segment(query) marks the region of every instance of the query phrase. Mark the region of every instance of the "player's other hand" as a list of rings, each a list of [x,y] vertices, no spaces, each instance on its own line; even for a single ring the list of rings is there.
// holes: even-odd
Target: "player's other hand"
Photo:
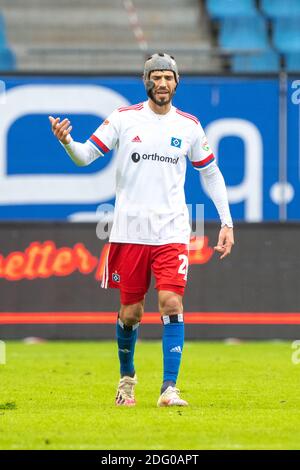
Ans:
[[[234,241],[233,228],[230,228],[225,225],[225,226],[220,229],[218,241],[217,246],[214,247],[214,250],[219,253],[221,253],[220,259],[222,259],[229,255],[231,252],[232,246],[234,245]]]
[[[67,118],[60,122],[60,118],[55,118],[49,115],[49,119],[51,124],[52,131],[56,138],[62,142],[63,144],[67,144],[70,143],[71,139],[70,133],[72,129],[70,122]]]

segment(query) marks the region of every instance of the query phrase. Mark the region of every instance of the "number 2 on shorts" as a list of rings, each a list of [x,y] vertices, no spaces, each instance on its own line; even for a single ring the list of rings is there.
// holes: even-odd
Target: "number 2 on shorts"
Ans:
[[[182,262],[178,270],[178,273],[184,275],[184,280],[187,280],[188,266],[188,256],[182,254],[178,256],[179,260],[182,261]]]

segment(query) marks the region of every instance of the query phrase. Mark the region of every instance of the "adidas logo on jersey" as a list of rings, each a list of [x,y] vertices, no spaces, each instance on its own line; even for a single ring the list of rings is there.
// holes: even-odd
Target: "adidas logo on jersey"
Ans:
[[[175,346],[177,347],[173,347],[170,351],[171,352],[176,352],[181,354],[182,352],[182,350],[180,346]]]
[[[137,136],[133,138],[132,141],[133,142],[140,142],[141,143],[142,142],[139,136]]]

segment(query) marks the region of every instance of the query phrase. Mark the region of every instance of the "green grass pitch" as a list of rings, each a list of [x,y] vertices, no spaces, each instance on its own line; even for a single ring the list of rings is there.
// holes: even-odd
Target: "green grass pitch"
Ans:
[[[156,404],[161,383],[162,361],[160,342],[141,342],[136,343],[136,365],[139,383],[136,388],[137,407],[133,408],[116,408],[114,404],[115,391],[118,378],[118,366],[115,342],[49,342],[29,345],[21,342],[7,342],[7,365],[0,365],[0,449],[144,449],[148,450],[201,449],[300,449],[300,398],[299,387],[300,365],[293,364],[291,342],[256,342],[231,345],[220,342],[187,342],[184,349],[182,366],[178,384],[183,397],[190,402],[189,408],[157,408]]]

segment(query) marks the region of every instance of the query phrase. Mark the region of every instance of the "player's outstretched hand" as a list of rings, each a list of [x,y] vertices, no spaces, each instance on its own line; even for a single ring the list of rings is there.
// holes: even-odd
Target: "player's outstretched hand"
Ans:
[[[219,253],[221,253],[220,259],[222,259],[229,255],[231,252],[232,246],[234,245],[234,241],[233,228],[230,228],[225,225],[225,226],[220,229],[218,241],[217,246],[214,247],[214,250]]]
[[[72,129],[70,122],[67,118],[60,122],[60,118],[55,118],[51,116],[48,117],[50,121],[53,134],[64,144],[66,144],[70,143],[71,139],[70,133]]]

